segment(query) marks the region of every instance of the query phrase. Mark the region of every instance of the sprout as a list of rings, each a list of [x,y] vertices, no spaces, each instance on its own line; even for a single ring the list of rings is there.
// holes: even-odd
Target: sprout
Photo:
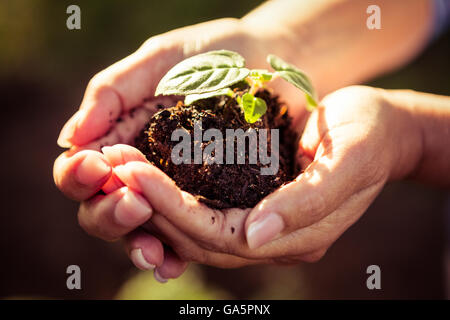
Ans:
[[[254,123],[268,110],[265,100],[254,96],[258,89],[263,88],[267,82],[277,77],[282,78],[304,92],[306,96],[307,107],[310,111],[317,106],[317,96],[307,75],[299,69],[274,55],[268,55],[267,60],[275,72],[259,69],[250,70],[245,67],[245,59],[236,52],[224,50],[216,50],[194,56],[182,61],[173,67],[162,79],[156,89],[155,95],[185,95],[185,104],[189,105],[198,100],[225,95],[234,98],[243,111],[247,123]],[[250,88],[248,92],[241,96],[236,96],[230,87],[241,81],[246,81]]]

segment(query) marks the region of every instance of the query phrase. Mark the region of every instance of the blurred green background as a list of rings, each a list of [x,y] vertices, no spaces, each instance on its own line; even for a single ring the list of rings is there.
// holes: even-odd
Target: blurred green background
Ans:
[[[195,265],[181,278],[163,286],[155,282],[150,273],[136,272],[118,244],[104,243],[88,236],[78,227],[76,218],[77,204],[64,198],[53,185],[52,174],[53,161],[62,150],[55,145],[59,130],[78,106],[89,79],[97,72],[134,51],[150,36],[179,27],[220,17],[241,17],[262,1],[170,1],[49,1],[2,0],[0,4],[0,94],[3,124],[0,128],[2,145],[2,172],[0,230],[0,297],[81,298],[167,299],[228,298],[403,298],[441,298],[445,296],[444,264],[444,206],[446,195],[445,191],[406,182],[388,185],[362,219],[339,240],[319,263],[290,267],[260,266],[228,271]],[[432,44],[425,52],[406,68],[374,81],[370,85],[388,88],[405,88],[450,95],[450,37],[448,33]],[[367,265],[379,264],[382,271],[382,291],[368,291],[365,285]],[[66,290],[66,267],[71,264],[80,265],[82,272],[82,291]],[[75,3],[81,7],[82,30],[73,31],[66,29],[66,7]]]

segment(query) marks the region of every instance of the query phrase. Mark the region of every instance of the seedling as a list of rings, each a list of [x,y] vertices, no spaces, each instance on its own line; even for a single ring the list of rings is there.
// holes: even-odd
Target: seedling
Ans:
[[[306,96],[307,107],[310,111],[317,106],[317,96],[307,75],[299,69],[274,55],[269,55],[266,60],[276,72],[259,69],[250,70],[245,67],[245,61],[243,57],[235,52],[224,50],[216,50],[194,56],[182,61],[173,67],[162,79],[156,89],[155,95],[180,95],[185,96],[185,105],[189,105],[198,100],[224,95],[234,98],[243,111],[245,119],[248,123],[255,123],[267,110],[266,102],[262,99],[255,97],[255,93],[276,77],[280,77],[292,84],[304,92]],[[251,88],[241,96],[237,94],[230,88],[235,84],[244,80]]]

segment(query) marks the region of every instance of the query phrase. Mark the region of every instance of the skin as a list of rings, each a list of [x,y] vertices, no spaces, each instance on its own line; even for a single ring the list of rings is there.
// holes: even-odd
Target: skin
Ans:
[[[66,123],[58,140],[59,146],[71,148],[59,156],[54,165],[55,183],[67,196],[82,203],[78,214],[80,224],[89,234],[108,241],[123,239],[127,253],[136,266],[142,269],[155,269],[155,277],[161,281],[179,276],[191,261],[227,268],[260,263],[295,263],[301,261],[317,261],[340,235],[361,216],[388,181],[414,176],[421,180],[448,185],[450,172],[442,143],[449,134],[449,98],[411,92],[389,91],[365,87],[348,87],[327,95],[311,115],[305,114],[302,95],[283,81],[271,83],[273,88],[289,105],[296,129],[305,128],[300,144],[298,159],[306,170],[292,182],[268,196],[253,209],[220,211],[210,209],[199,203],[189,194],[178,189],[172,180],[155,167],[150,165],[139,151],[127,145],[159,103],[168,104],[172,101],[154,98],[152,94],[161,78],[173,65],[191,55],[215,49],[228,49],[242,53],[250,68],[262,68],[267,53],[274,53],[299,66],[309,74],[322,95],[343,86],[363,81],[403,64],[420,51],[429,36],[431,25],[431,7],[428,1],[414,0],[409,2],[408,10],[416,19],[411,19],[400,13],[405,9],[393,1],[380,1],[383,15],[383,29],[375,32],[347,21],[361,21],[361,15],[370,3],[363,1],[275,1],[267,3],[240,20],[223,19],[175,30],[149,39],[134,53],[96,75],[89,83],[79,111]],[[364,63],[356,69],[354,62],[363,59]],[[120,116],[124,119],[119,124],[115,120]],[[106,195],[96,195],[102,188]],[[342,51],[336,49],[336,38]],[[386,46],[391,50],[377,50]]]

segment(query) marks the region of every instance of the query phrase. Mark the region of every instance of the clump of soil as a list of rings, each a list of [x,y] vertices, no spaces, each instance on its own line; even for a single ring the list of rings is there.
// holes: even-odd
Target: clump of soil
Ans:
[[[145,154],[148,160],[172,178],[181,189],[194,195],[202,202],[213,208],[221,209],[234,207],[243,208],[252,208],[263,198],[285,183],[291,181],[297,171],[294,158],[296,151],[296,135],[290,127],[291,121],[286,107],[280,103],[278,97],[272,95],[268,90],[261,90],[254,95],[266,100],[267,112],[257,122],[250,124],[246,122],[240,107],[235,100],[227,96],[215,97],[195,102],[190,106],[185,106],[180,100],[176,106],[164,109],[154,114],[136,139],[135,144],[138,149]],[[260,169],[263,165],[259,161],[255,164],[249,164],[248,138],[246,144],[245,164],[236,164],[236,140],[234,164],[194,164],[192,151],[191,164],[183,164],[175,165],[171,159],[172,148],[180,142],[171,140],[171,134],[175,129],[183,128],[191,134],[191,150],[194,150],[194,122],[202,120],[202,131],[212,128],[219,129],[225,139],[227,129],[241,129],[246,130],[252,127],[257,132],[261,129],[268,129],[268,144],[267,148],[270,155],[270,129],[279,129],[279,169],[276,175],[261,175]],[[202,151],[211,142],[202,142]],[[239,89],[234,90],[240,95],[247,91]],[[224,145],[224,163],[226,158]]]

